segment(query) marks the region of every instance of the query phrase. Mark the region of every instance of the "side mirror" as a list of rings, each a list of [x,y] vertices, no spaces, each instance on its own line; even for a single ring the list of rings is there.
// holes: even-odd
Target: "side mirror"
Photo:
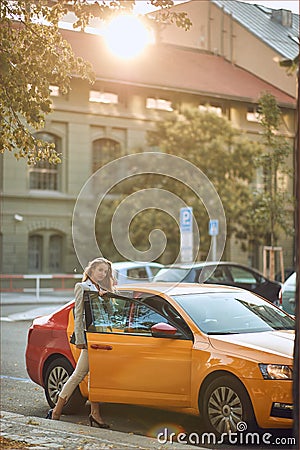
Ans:
[[[151,327],[151,332],[153,337],[174,337],[174,334],[175,336],[177,332],[177,328],[167,323],[157,323]]]

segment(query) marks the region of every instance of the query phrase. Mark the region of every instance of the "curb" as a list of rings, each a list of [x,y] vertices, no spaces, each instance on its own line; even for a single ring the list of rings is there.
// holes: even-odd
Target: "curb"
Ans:
[[[6,438],[17,442],[21,442],[28,446],[32,445],[34,450],[47,449],[54,449],[73,450],[77,448],[82,450],[103,449],[119,449],[117,450],[130,449],[149,450],[153,449],[160,450],[174,450],[195,449],[195,447],[187,444],[169,443],[160,444],[157,439],[118,431],[93,428],[83,425],[60,421],[53,421],[41,418],[26,416],[10,412],[1,411],[1,435]],[[198,450],[202,449],[198,446]]]

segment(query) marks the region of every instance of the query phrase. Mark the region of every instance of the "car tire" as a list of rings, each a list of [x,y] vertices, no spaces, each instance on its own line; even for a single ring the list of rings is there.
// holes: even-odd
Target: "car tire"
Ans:
[[[45,395],[48,403],[51,408],[53,408],[57,402],[58,396],[63,386],[69,378],[72,373],[74,369],[70,362],[66,358],[61,357],[54,360],[50,363],[46,371],[45,379],[44,383]],[[67,414],[73,414],[78,412],[82,409],[85,404],[87,399],[83,397],[80,390],[78,386],[74,391],[68,402],[64,405],[63,412]]]
[[[225,434],[240,432],[253,429],[256,423],[251,402],[247,392],[243,385],[236,379],[231,376],[221,376],[211,382],[206,389],[202,398],[202,406],[201,410],[204,422],[205,429],[214,433],[218,436]]]

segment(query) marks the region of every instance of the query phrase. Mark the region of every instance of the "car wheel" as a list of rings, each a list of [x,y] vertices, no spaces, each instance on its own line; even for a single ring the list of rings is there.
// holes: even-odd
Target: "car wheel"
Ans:
[[[255,423],[254,415],[252,405],[246,390],[240,382],[232,377],[228,376],[221,376],[210,383],[203,396],[202,407],[204,421],[207,429],[219,435],[226,433],[241,431],[248,429],[252,429]]]
[[[63,358],[57,358],[49,364],[46,373],[44,386],[46,398],[50,407],[53,408],[56,403],[63,386],[67,381],[74,370],[72,365],[67,359]],[[81,394],[79,387],[77,387],[72,395],[69,400],[64,407],[63,412],[71,414],[76,413],[83,407],[86,402],[86,398],[84,398]]]

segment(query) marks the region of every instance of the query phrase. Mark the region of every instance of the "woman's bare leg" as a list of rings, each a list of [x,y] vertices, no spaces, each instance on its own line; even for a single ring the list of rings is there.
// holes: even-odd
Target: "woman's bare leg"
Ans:
[[[55,420],[59,420],[62,413],[63,408],[65,404],[65,399],[60,397],[58,397],[58,400],[52,412],[52,419]]]
[[[91,404],[91,413],[92,417],[100,423],[104,423],[104,422],[101,416],[99,407],[99,403],[95,402],[90,402]]]

